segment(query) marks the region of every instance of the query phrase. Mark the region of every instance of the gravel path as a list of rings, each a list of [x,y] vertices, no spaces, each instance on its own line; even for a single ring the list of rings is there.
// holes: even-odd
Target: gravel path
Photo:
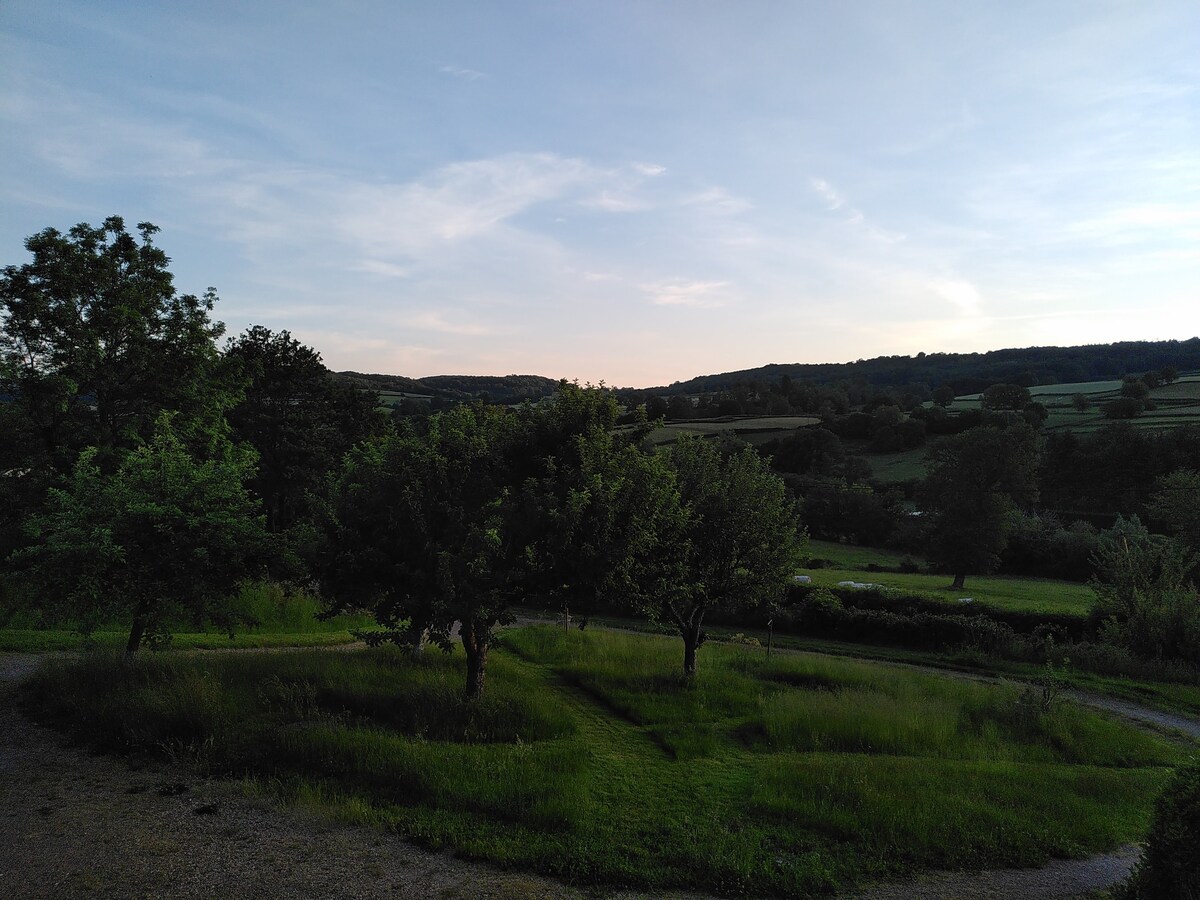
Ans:
[[[977,873],[935,873],[910,882],[885,885],[852,895],[847,900],[1001,900],[1016,898],[1023,900],[1058,900],[1086,895],[1093,891],[1110,887],[1127,878],[1140,858],[1141,852],[1138,846],[1128,845],[1115,853],[1081,860],[1056,860],[1039,869],[1008,869],[988,870]]]
[[[0,897],[42,898],[101,897],[422,898],[632,898],[643,894],[577,888],[540,876],[502,871],[489,865],[422,850],[392,834],[373,829],[327,823],[247,797],[236,783],[196,779],[179,766],[86,754],[53,731],[31,723],[14,708],[11,686],[38,666],[44,655],[0,653]],[[1019,897],[1025,900],[1077,897],[1123,880],[1136,863],[1140,850],[1132,846],[1085,860],[1055,861],[1039,869],[990,870],[978,873],[934,873],[909,882],[879,886],[848,896],[847,900],[933,900]],[[1070,692],[1071,699],[1158,729],[1172,729],[1200,739],[1200,722],[1098,695]],[[993,681],[989,676],[928,669],[948,676]],[[693,898],[699,895],[676,893],[662,897]]]

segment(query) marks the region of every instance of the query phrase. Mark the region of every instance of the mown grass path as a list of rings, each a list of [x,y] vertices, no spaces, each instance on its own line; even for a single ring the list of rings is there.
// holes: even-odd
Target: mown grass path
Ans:
[[[601,698],[560,675],[550,667],[510,654],[520,667],[542,678],[547,687],[555,692],[576,721],[579,739],[590,749],[589,788],[598,815],[591,825],[589,839],[623,848],[630,854],[629,873],[636,873],[644,848],[677,847],[681,861],[691,856],[685,848],[691,836],[710,835],[720,827],[739,797],[749,794],[752,771],[749,752],[725,748],[719,759],[677,759],[648,726],[640,725]]]

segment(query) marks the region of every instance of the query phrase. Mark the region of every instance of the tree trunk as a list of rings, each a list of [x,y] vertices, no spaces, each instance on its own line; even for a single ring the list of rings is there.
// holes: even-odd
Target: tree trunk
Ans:
[[[134,615],[132,624],[123,659],[126,666],[132,664],[140,647],[146,628],[146,615],[141,603]]]
[[[465,695],[468,700],[478,700],[483,692],[490,635],[489,629],[480,627],[483,623],[473,622],[463,622],[461,626],[461,637],[467,661]]]
[[[959,590],[963,589],[965,584],[965,573],[956,573],[951,587],[952,589]]]
[[[410,653],[413,658],[418,658],[422,656],[425,644],[426,633],[426,629],[414,625],[410,627]]]
[[[697,654],[700,630],[699,624],[690,624],[681,630],[684,643],[684,676],[690,682],[695,679],[697,668]]]

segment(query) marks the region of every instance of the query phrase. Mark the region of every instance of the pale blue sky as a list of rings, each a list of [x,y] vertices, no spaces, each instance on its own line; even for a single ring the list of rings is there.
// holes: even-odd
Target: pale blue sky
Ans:
[[[1170,2],[561,2],[136,2],[3,0],[0,16],[0,263],[23,263],[29,233],[115,215],[158,223],[181,290],[219,289],[218,315],[234,334],[253,322],[289,331],[321,351],[330,367],[412,375],[533,373],[639,387],[772,362],[840,361],[889,354],[1191,337],[1200,333],[1200,2]]]

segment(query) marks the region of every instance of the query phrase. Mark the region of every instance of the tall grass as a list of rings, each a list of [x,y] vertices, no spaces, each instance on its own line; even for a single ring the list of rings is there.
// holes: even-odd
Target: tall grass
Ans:
[[[807,896],[920,866],[1035,863],[1050,855],[1078,855],[1133,839],[1145,825],[1152,797],[1180,749],[1067,705],[1044,707],[1014,687],[967,684],[886,665],[789,654],[767,661],[744,646],[706,645],[694,684],[679,678],[683,652],[679,640],[542,628],[507,631],[490,665],[487,691],[478,704],[462,700],[463,658],[432,653],[417,661],[395,648],[334,652],[150,657],[127,670],[113,654],[45,666],[24,691],[27,708],[103,748],[182,755],[209,770],[243,776],[254,789],[350,821],[390,828],[430,846],[589,882],[631,885],[645,890],[684,886],[719,892]]]

